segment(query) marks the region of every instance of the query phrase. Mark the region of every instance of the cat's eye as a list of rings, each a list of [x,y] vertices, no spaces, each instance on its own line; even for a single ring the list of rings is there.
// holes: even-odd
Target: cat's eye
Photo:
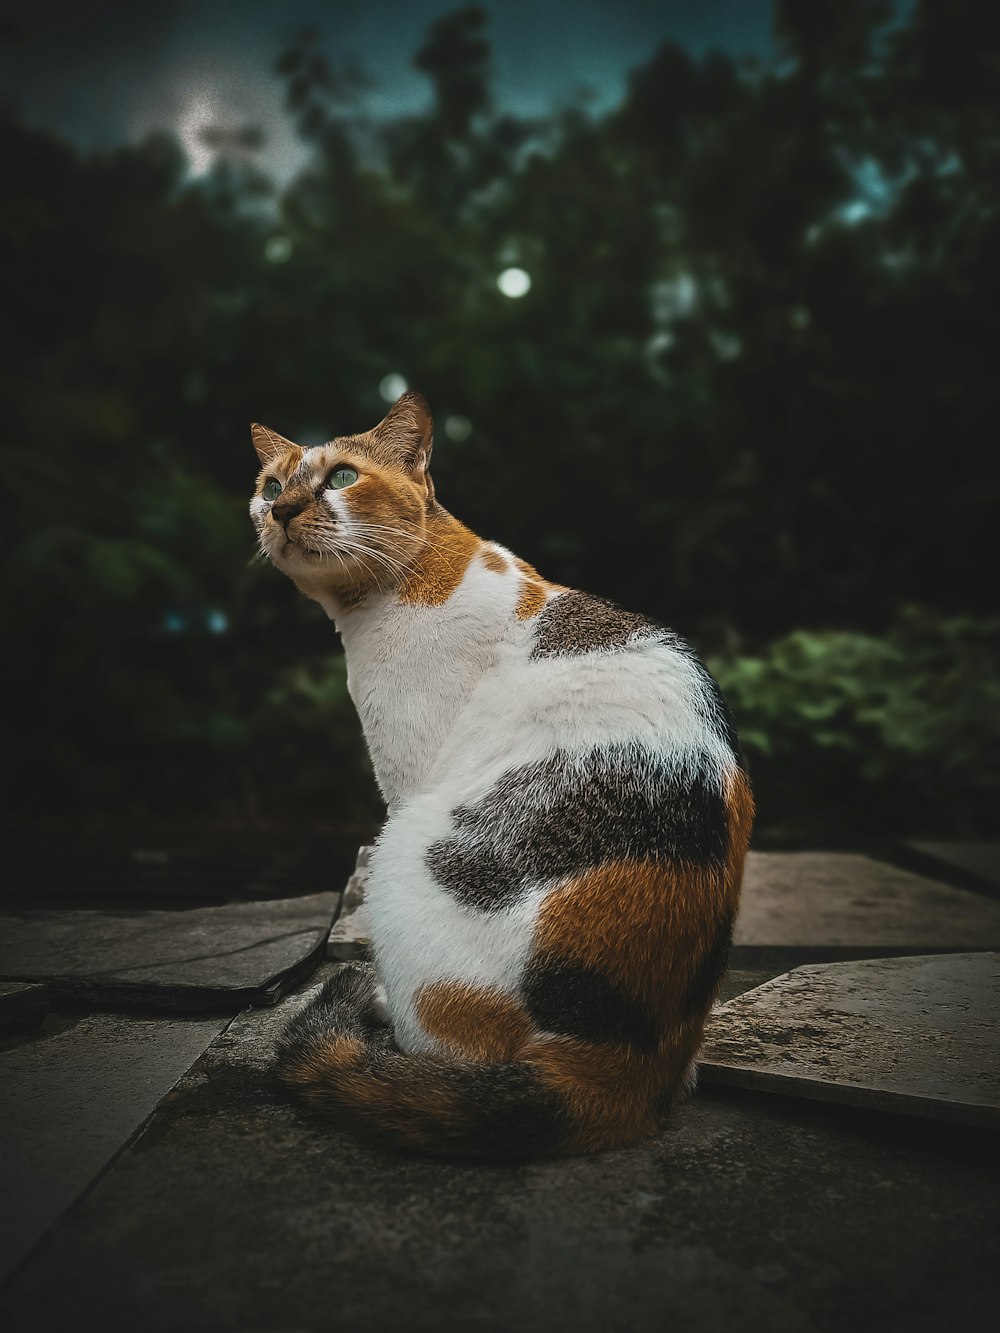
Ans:
[[[337,468],[329,475],[325,484],[328,489],[341,489],[351,485],[358,480],[358,472],[350,467],[342,466]]]
[[[264,499],[270,502],[275,501],[282,491],[282,486],[280,482],[272,478],[265,483],[262,494]]]

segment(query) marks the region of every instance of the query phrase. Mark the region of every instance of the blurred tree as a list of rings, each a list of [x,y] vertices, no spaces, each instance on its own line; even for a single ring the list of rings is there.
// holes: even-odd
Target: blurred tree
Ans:
[[[471,6],[440,19],[431,26],[426,43],[417,53],[413,64],[430,77],[435,89],[438,117],[447,137],[460,139],[468,136],[475,119],[489,110],[490,45],[484,34],[488,20],[486,10],[480,6]]]
[[[253,418],[308,442],[370,426],[386,408],[378,386],[390,372],[425,390],[438,413],[437,494],[474,527],[509,544],[554,578],[604,594],[672,623],[707,650],[742,663],[771,660],[744,706],[779,734],[788,787],[764,778],[771,823],[817,757],[807,722],[780,730],[799,689],[785,669],[789,642],[881,642],[908,603],[928,608],[893,661],[900,689],[916,700],[938,667],[917,666],[919,636],[994,608],[988,541],[997,498],[997,284],[1000,109],[992,90],[1000,53],[996,17],[973,3],[918,0],[905,24],[880,0],[784,0],[776,6],[777,59],[760,70],[666,44],[632,75],[622,106],[600,117],[575,104],[530,122],[494,110],[485,10],[467,7],[436,22],[414,59],[434,92],[425,114],[378,124],[364,111],[369,75],[305,33],[276,62],[310,163],[280,195],[255,166],[259,135],[252,127],[211,129],[216,168],[194,180],[170,137],[86,158],[7,113],[0,120],[8,177],[0,218],[10,297],[3,307],[9,468],[20,496],[4,571],[5,595],[26,650],[14,657],[8,809],[214,812],[237,821],[294,813],[372,822],[379,815],[326,622],[269,569],[255,563],[244,509],[255,464],[244,432]],[[957,789],[982,818],[981,752],[968,747]],[[925,742],[922,773],[952,773],[944,724]],[[840,757],[856,779],[862,747],[893,745],[877,727]],[[526,293],[508,297],[497,280],[510,268],[529,275]],[[961,645],[943,633],[933,663]],[[907,813],[890,801],[877,807],[891,823]]]

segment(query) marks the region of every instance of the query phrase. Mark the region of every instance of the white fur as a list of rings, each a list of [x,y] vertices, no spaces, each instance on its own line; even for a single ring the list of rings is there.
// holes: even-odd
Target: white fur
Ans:
[[[508,909],[488,914],[460,904],[436,882],[424,863],[428,847],[453,832],[452,809],[481,797],[508,769],[548,758],[557,750],[584,756],[596,746],[615,745],[674,764],[680,772],[699,770],[721,784],[735,759],[710,725],[711,708],[700,673],[690,658],[651,631],[623,652],[597,651],[580,655],[531,659],[536,621],[516,619],[515,610],[523,578],[513,565],[499,574],[473,559],[459,587],[442,606],[401,605],[393,595],[374,598],[351,612],[332,607],[347,652],[349,689],[360,716],[390,816],[372,857],[367,904],[371,935],[397,1039],[403,1050],[435,1049],[416,1018],[414,999],[422,986],[439,980],[456,980],[516,992],[529,953],[539,906],[551,884],[535,884]]]
[[[531,631],[527,622],[518,622],[514,614],[521,577],[513,571],[496,575],[477,560],[472,562],[460,586],[443,606],[402,605],[391,594],[369,600],[354,612],[337,614],[348,662],[348,687],[360,716],[380,786],[390,808],[423,788],[428,773],[453,728],[464,718],[469,699],[484,679],[495,672],[516,644],[515,659],[528,655]]]

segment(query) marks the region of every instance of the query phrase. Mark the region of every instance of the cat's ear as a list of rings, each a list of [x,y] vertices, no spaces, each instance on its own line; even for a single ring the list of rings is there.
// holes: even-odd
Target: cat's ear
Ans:
[[[422,394],[411,390],[403,394],[372,433],[381,451],[385,451],[395,464],[408,472],[427,472],[432,448],[433,422],[429,407]]]
[[[266,466],[285,454],[289,453],[301,457],[302,449],[297,445],[258,423],[252,423],[251,428],[252,442],[262,465]]]

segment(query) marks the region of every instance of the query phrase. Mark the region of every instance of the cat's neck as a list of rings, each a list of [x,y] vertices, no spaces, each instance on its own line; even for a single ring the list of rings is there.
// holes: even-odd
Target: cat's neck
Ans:
[[[440,506],[435,505],[427,515],[423,536],[415,553],[408,556],[400,578],[389,589],[377,585],[342,588],[331,586],[323,576],[302,577],[295,580],[300,590],[319,603],[342,634],[346,628],[378,618],[389,608],[398,604],[441,605],[458,585],[472,558],[484,544],[479,537]],[[380,573],[390,565],[373,554],[370,565]]]
[[[481,539],[441,509],[428,525],[427,542],[398,588],[371,594],[353,605],[332,602],[326,608],[341,635],[347,657],[349,690],[359,713],[379,782],[389,804],[419,789],[459,712],[484,674],[494,666],[515,625],[519,578],[512,563],[509,582],[498,577],[494,562],[481,558],[487,549]]]

